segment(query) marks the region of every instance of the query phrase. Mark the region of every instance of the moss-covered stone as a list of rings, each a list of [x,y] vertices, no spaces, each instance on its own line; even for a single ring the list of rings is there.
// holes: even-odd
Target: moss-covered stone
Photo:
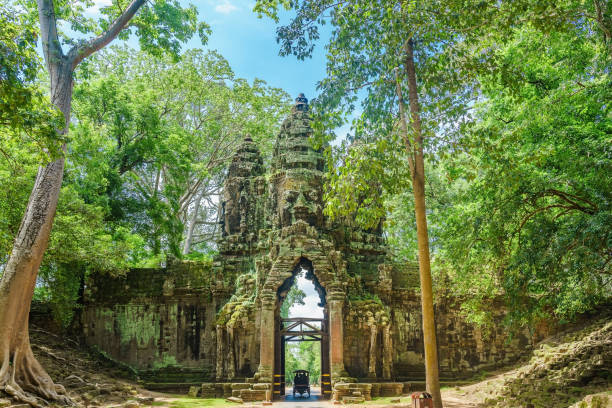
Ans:
[[[181,376],[193,380],[193,370],[201,369],[198,382],[258,381],[272,378],[274,361],[280,354],[267,355],[268,361],[260,361],[264,349],[274,354],[270,343],[279,331],[278,309],[302,266],[308,270],[306,277],[315,283],[326,316],[330,317],[331,299],[341,328],[330,334],[330,342],[343,346],[330,348],[339,361],[332,361],[333,382],[342,377],[377,379],[422,379],[424,375],[418,271],[416,265],[399,263],[389,251],[380,225],[368,230],[358,227],[350,216],[334,221],[325,216],[323,197],[325,170],[322,149],[313,148],[311,123],[306,98],[299,97],[293,110],[280,127],[269,166],[265,166],[256,143],[247,135],[231,159],[221,198],[220,231],[217,256],[211,261],[183,261],[170,259],[166,268],[133,270],[120,277],[95,276],[87,286],[82,322],[85,338],[116,360],[123,361],[150,378],[158,376],[161,382],[170,383]],[[529,347],[525,335],[506,345],[504,331],[484,334],[460,316],[460,300],[437,296],[436,311],[441,373],[446,377],[468,376],[486,367],[510,363]]]

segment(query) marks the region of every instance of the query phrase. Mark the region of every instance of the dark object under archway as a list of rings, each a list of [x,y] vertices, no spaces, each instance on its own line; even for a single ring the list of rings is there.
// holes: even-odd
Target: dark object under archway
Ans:
[[[309,399],[311,394],[310,391],[310,376],[308,370],[297,370],[294,372],[293,387],[293,396],[295,399],[296,393],[299,393],[301,398],[307,391]]]

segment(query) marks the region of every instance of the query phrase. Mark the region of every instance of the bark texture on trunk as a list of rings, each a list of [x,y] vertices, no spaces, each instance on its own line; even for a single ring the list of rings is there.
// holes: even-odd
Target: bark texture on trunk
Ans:
[[[47,247],[60,192],[64,167],[64,158],[60,157],[46,166],[39,169],[22,221],[0,283],[0,351],[2,359],[0,370],[0,388],[17,399],[35,406],[44,406],[44,401],[27,393],[32,393],[44,398],[69,403],[63,387],[55,384],[33,355],[30,345],[28,328],[30,307],[39,267]],[[61,60],[49,70],[51,82],[51,102],[61,110],[66,120],[66,127],[61,133],[67,132],[72,92],[72,68]]]
[[[0,389],[17,399],[36,407],[47,406],[46,400],[53,400],[72,405],[72,401],[65,395],[65,389],[60,385],[56,385],[36,359],[32,352],[29,339],[29,313],[39,268],[48,243],[62,183],[64,167],[64,157],[60,157],[39,170],[10,255],[0,281]],[[70,115],[73,85],[73,71],[78,63],[110,42],[125,26],[145,0],[133,0],[119,18],[101,35],[76,46],[65,56],[62,51],[57,31],[53,0],[37,0],[42,47],[50,81],[50,100],[64,115],[65,127],[57,132],[67,134]]]
[[[409,137],[404,105],[399,78],[396,70],[396,90],[400,106],[400,124],[409,158],[409,164],[412,180],[417,230],[417,239],[420,277],[424,344],[425,351],[426,385],[428,392],[432,394],[435,408],[443,408],[440,390],[435,322],[428,236],[425,199],[425,178],[423,148],[423,135],[422,131],[414,59],[414,45],[411,38],[404,44],[404,67],[407,79],[409,94],[409,103],[413,136],[413,141]]]

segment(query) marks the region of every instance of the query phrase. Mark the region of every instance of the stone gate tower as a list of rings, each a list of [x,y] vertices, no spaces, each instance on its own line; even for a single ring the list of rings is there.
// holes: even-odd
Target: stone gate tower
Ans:
[[[240,349],[242,344],[259,344],[259,355],[251,354],[248,361],[235,361],[217,366],[217,376],[220,380],[246,369],[245,363],[253,370],[257,359],[256,377],[259,382],[273,382],[280,355],[278,336],[278,310],[299,268],[304,267],[308,270],[307,276],[314,281],[324,306],[327,344],[323,344],[323,366],[328,362],[332,379],[348,376],[344,363],[345,338],[343,327],[348,293],[354,300],[355,310],[361,305],[366,313],[360,317],[373,321],[379,317],[376,330],[368,328],[367,337],[372,337],[377,344],[371,347],[368,375],[390,378],[392,361],[389,317],[380,296],[387,298],[391,291],[391,266],[385,263],[385,245],[380,233],[359,229],[349,224],[333,223],[323,214],[323,191],[324,163],[322,152],[313,149],[310,138],[312,132],[306,97],[299,95],[289,117],[284,121],[276,141],[269,171],[264,175],[258,149],[248,136],[238,150],[231,164],[225,186],[222,205],[223,236],[219,246],[220,252],[214,271],[220,277],[246,280],[251,276],[250,298],[245,291],[234,298],[248,300],[229,302],[219,314],[232,318],[221,318],[217,338],[229,338],[229,346]],[[369,295],[373,301],[362,305]],[[220,349],[218,355],[224,355],[224,350]],[[378,343],[379,329],[382,336]]]
[[[217,383],[207,389],[214,395],[232,395],[236,390],[241,397],[257,399],[265,389],[282,395],[284,368],[283,321],[280,317],[280,307],[298,272],[304,269],[318,291],[324,312],[319,331],[323,392],[331,393],[331,384],[338,381],[363,381],[370,383],[397,381],[421,381],[424,377],[424,366],[418,274],[415,266],[396,262],[388,250],[380,229],[363,230],[348,218],[332,221],[324,215],[323,192],[324,162],[322,152],[314,149],[309,139],[312,132],[306,97],[300,95],[278,134],[269,166],[265,165],[255,142],[247,135],[236,152],[229,167],[221,201],[222,234],[218,243],[218,253],[212,264],[186,261],[170,262],[166,268],[132,270],[128,275],[111,278],[102,275],[87,284],[82,320],[85,340],[115,359],[131,366],[147,384]],[[503,330],[485,335],[456,312],[461,301],[439,292],[435,306],[441,379],[471,376],[476,371],[506,364],[516,359],[529,343],[525,337],[518,336],[508,344]],[[253,389],[227,388],[232,382],[239,387],[250,384]]]

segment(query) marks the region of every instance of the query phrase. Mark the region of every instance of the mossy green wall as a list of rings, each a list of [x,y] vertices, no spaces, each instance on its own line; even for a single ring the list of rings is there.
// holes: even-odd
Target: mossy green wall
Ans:
[[[216,280],[212,275],[210,262],[191,262],[172,262],[165,268],[135,269],[120,277],[94,276],[87,285],[84,309],[82,315],[83,332],[87,343],[114,359],[128,365],[150,380],[165,382],[180,381],[183,377],[195,381],[210,381],[214,375],[215,357],[215,320],[217,304],[224,304],[226,300],[222,286],[210,284]],[[211,285],[218,291],[213,295]]]

